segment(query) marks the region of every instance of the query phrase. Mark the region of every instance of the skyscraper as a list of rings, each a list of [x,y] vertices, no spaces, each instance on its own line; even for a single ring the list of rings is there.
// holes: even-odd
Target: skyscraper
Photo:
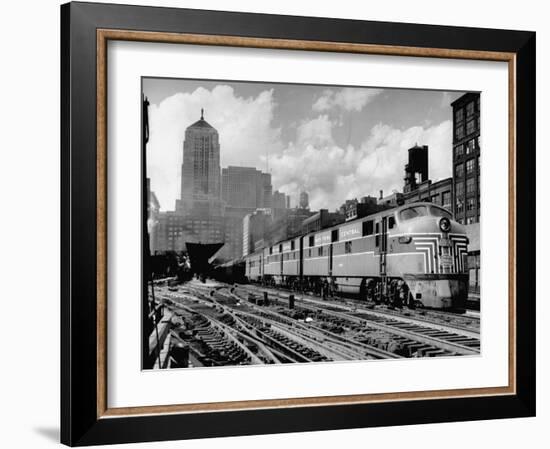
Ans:
[[[180,200],[176,200],[176,208],[175,215],[183,218],[178,220],[178,238],[180,242],[203,243],[222,242],[224,237],[223,220],[224,210],[220,193],[220,151],[219,136],[217,130],[204,120],[204,112],[201,108],[201,116],[199,120],[191,125],[186,130],[183,145],[183,158]]]
[[[220,153],[219,136],[217,130],[204,120],[204,110],[201,108],[201,118],[186,129],[183,147],[183,158],[181,188],[181,198],[193,197],[203,199],[220,199]]]

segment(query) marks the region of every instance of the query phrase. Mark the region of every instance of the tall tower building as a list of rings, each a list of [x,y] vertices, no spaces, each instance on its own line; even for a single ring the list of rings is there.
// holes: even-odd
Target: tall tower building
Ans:
[[[204,112],[201,108],[201,116],[199,120],[191,125],[186,129],[183,145],[183,160],[180,199],[176,201],[176,210],[174,216],[169,218],[180,227],[177,229],[179,246],[189,243],[218,243],[224,241],[224,208],[221,198],[220,153],[219,136],[217,130],[204,120]]]
[[[201,108],[201,118],[186,129],[183,147],[183,158],[181,188],[181,198],[220,199],[220,153],[219,136],[217,130],[204,120],[204,110]]]
[[[471,224],[479,222],[480,216],[480,93],[467,93],[456,100],[451,104],[453,111],[453,172],[455,204],[453,210],[455,219],[462,224]]]

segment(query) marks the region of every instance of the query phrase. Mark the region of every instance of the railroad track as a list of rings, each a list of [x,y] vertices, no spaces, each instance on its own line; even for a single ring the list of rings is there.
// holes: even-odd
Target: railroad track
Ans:
[[[384,359],[407,357],[476,355],[480,353],[479,332],[424,319],[390,310],[362,308],[355,302],[334,302],[296,295],[295,310],[288,310],[287,303],[288,296],[280,292],[252,286],[233,286],[226,284],[209,284],[188,283],[175,289],[162,288],[157,295],[167,305],[201,317],[206,321],[197,327],[205,336],[197,332],[198,338],[213,352],[206,354],[197,354],[196,358],[216,366],[247,364],[318,362],[353,360]],[[262,299],[265,291],[269,293],[270,307],[256,304],[256,299]]]
[[[415,354],[419,356],[475,355],[480,354],[480,342],[478,333],[440,324],[435,324],[407,317],[398,316],[368,309],[360,309],[342,304],[336,304],[310,298],[296,296],[296,307],[334,317],[349,326],[358,325],[369,327],[398,337],[396,341],[399,346],[398,352],[405,347],[405,354]]]
[[[473,315],[464,316],[442,311],[424,310],[418,311],[414,310],[400,311],[384,308],[369,308],[364,302],[356,301],[337,301],[323,300],[306,295],[295,295],[295,300],[300,300],[316,304],[320,307],[337,311],[359,311],[368,313],[382,317],[392,317],[399,321],[411,324],[417,324],[429,327],[436,330],[443,331],[479,340],[480,324],[479,316]],[[239,287],[249,289],[259,293],[266,291],[280,298],[288,299],[288,294],[276,290],[266,289],[254,286]]]

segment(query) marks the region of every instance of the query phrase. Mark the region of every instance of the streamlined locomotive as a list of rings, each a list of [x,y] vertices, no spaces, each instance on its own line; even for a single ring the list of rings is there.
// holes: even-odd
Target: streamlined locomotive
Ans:
[[[408,304],[436,308],[463,308],[467,298],[468,277],[466,263],[468,240],[464,226],[455,221],[447,210],[431,203],[420,202],[401,206],[284,241],[262,249],[245,257],[245,276],[249,281],[292,288],[320,290],[323,285],[329,285],[337,292],[358,294],[363,298],[379,298],[398,288],[407,292],[405,300]]]

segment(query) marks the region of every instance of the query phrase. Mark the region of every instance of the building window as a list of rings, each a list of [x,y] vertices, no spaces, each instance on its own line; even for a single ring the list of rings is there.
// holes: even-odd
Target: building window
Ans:
[[[464,117],[464,111],[462,108],[455,110],[455,122],[457,122],[457,123],[462,121]]]
[[[466,125],[466,134],[469,135],[475,132],[475,120],[471,119],[473,120],[468,121]]]
[[[462,139],[464,136],[464,125],[461,124],[456,127],[455,134],[456,139]]]
[[[475,104],[474,101],[471,101],[471,102],[467,104],[466,109],[466,115],[467,117],[471,117],[474,113]]]
[[[463,144],[462,144],[455,146],[455,158],[461,157],[464,153],[464,149]]]
[[[439,196],[437,193],[436,195],[432,195],[430,199],[430,201],[434,204],[439,204]]]
[[[456,196],[463,196],[464,194],[464,182],[457,182],[455,186]]]
[[[475,189],[475,178],[468,178],[466,182],[466,193],[469,194],[473,193]]]
[[[464,204],[462,199],[457,199],[456,204],[456,214],[462,213],[464,210]]]
[[[347,241],[346,243],[345,241],[345,254],[351,254],[352,252],[352,243],[351,241]]]
[[[466,220],[466,224],[469,225],[474,223],[474,217],[467,217]]]
[[[471,211],[475,209],[475,203],[474,198],[468,198],[467,201],[466,206],[468,211]]]
[[[480,157],[478,157],[477,160],[477,172],[479,175],[480,171]]]
[[[460,179],[464,177],[464,164],[462,163],[455,165],[455,177]]]
[[[447,191],[442,193],[442,206],[446,208],[450,208],[451,204],[451,196],[450,191]]]
[[[466,154],[470,154],[474,152],[475,148],[475,139],[472,139],[468,141],[466,145]]]
[[[466,161],[466,174],[469,175],[473,174],[474,172],[474,167],[475,161],[474,159],[470,159]]]

